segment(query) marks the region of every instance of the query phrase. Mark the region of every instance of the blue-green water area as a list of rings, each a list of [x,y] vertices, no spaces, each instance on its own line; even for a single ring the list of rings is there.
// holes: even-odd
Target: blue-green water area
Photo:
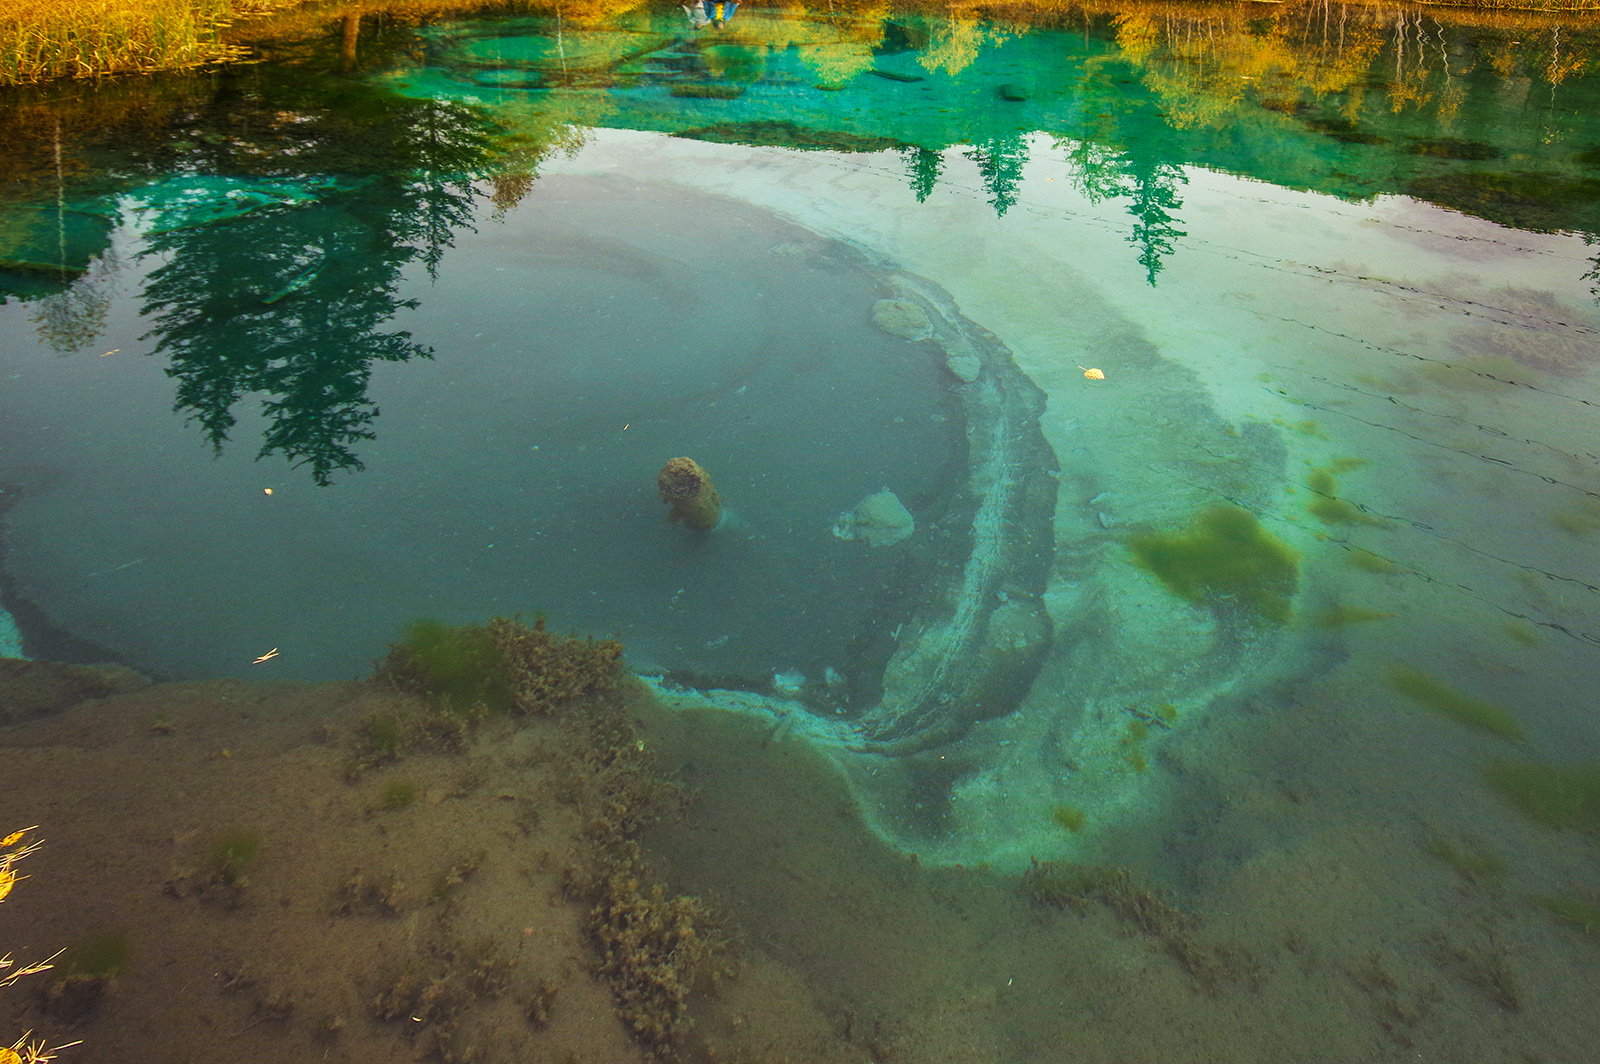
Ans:
[[[702,797],[696,821],[655,830],[681,887],[725,900],[758,958],[715,1022],[760,1014],[775,1033],[747,1059],[975,1061],[1583,1060],[1594,1039],[1600,755],[1600,56],[1582,19],[1300,2],[972,13],[751,6],[703,27],[676,5],[611,14],[360,20],[263,47],[271,61],[199,75],[15,94],[4,120],[16,150],[0,167],[0,654],[121,662],[162,678],[339,680],[362,674],[409,622],[542,614],[560,631],[615,633],[664,712],[650,740]],[[710,473],[723,509],[709,532],[668,520],[655,477],[681,455]]]

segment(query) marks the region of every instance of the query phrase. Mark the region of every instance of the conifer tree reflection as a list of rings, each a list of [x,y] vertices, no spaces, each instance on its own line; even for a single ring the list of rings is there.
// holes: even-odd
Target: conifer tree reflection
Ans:
[[[1165,258],[1174,253],[1177,239],[1187,234],[1177,227],[1177,212],[1182,206],[1178,188],[1188,181],[1180,165],[1161,158],[1147,142],[1135,141],[1122,149],[1085,139],[1061,144],[1072,167],[1074,184],[1094,204],[1126,198],[1134,223],[1126,240],[1137,247],[1137,260],[1145,269],[1147,283],[1154,287]]]
[[[910,175],[911,187],[919,203],[923,203],[936,187],[944,166],[944,158],[940,151],[923,147],[909,147],[901,150],[901,154],[906,161]]]
[[[989,137],[971,148],[964,154],[976,163],[992,205],[1000,217],[1016,203],[1024,165],[1029,157],[1025,139],[1020,135]]]
[[[247,393],[260,393],[267,424],[258,457],[280,453],[297,466],[308,466],[314,482],[326,486],[337,471],[362,469],[354,445],[373,437],[372,424],[379,412],[366,393],[373,363],[432,356],[406,332],[388,327],[397,311],[416,304],[397,295],[402,268],[419,259],[433,275],[455,231],[472,223],[474,196],[470,175],[484,161],[487,142],[482,120],[466,108],[430,101],[395,117],[388,155],[409,161],[410,171],[372,177],[369,184],[296,209],[259,211],[220,225],[180,228],[152,236],[145,253],[167,259],[146,281],[144,313],[154,318],[155,353],[171,360],[167,373],[178,381],[175,410],[187,412],[219,453],[237,422],[236,406]]]

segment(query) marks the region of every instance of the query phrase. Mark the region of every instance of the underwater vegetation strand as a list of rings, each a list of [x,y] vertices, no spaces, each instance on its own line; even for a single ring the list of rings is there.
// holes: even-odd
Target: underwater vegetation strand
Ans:
[[[1557,830],[1600,827],[1600,764],[1553,765],[1534,761],[1497,760],[1484,767],[1484,776],[1491,788],[1516,809],[1535,822]]]
[[[1491,703],[1473,697],[1410,667],[1398,666],[1390,674],[1390,685],[1419,704],[1469,727],[1473,727],[1516,743],[1526,743],[1527,737],[1521,726],[1509,712]]]

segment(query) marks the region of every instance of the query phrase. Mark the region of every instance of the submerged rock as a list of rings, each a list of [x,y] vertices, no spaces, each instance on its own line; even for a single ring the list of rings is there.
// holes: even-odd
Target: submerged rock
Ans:
[[[915,530],[915,519],[894,493],[886,489],[864,498],[852,509],[841,514],[833,526],[833,533],[840,538],[850,540],[862,540],[875,547],[892,545],[909,537]]]
[[[964,383],[971,383],[977,380],[980,375],[982,365],[981,360],[976,354],[968,353],[955,353],[947,356],[946,365],[949,372]]]
[[[892,335],[910,341],[918,341],[928,338],[931,333],[931,324],[925,311],[915,303],[906,300],[885,299],[875,302],[872,311],[874,323]]]

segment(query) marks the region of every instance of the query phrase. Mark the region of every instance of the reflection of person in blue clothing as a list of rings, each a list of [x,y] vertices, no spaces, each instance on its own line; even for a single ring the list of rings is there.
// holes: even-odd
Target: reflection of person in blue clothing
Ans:
[[[725,26],[728,21],[732,19],[739,5],[738,0],[697,0],[682,6],[690,20],[691,28],[700,29],[709,23],[718,28]]]
[[[694,3],[681,5],[682,9],[688,17],[691,29],[698,30],[708,24],[709,20],[702,0],[695,0]]]

